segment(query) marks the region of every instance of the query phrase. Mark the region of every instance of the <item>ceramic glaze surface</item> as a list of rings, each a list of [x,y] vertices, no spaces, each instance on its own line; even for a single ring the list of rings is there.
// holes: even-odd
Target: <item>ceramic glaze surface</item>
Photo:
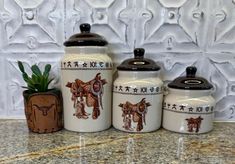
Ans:
[[[123,131],[130,132],[148,132],[156,130],[160,128],[161,122],[162,111],[163,91],[163,82],[157,77],[158,73],[156,72],[143,72],[123,71],[119,71],[119,77],[114,81],[113,88],[113,126],[118,129]]]
[[[61,62],[61,86],[63,95],[64,105],[64,127],[69,130],[81,132],[92,132],[104,130],[111,126],[111,102],[112,72],[112,62],[108,55],[100,52],[105,52],[106,48],[92,47],[81,47],[77,48],[67,48],[66,51],[67,52]],[[78,53],[70,53],[75,51]]]
[[[133,56],[133,50],[136,46],[145,48],[148,57],[158,62],[162,69],[162,79],[166,83],[185,73],[185,68],[190,65],[197,65],[199,75],[209,80],[216,89],[212,96],[216,99],[215,116],[216,121],[235,121],[235,45],[235,21],[234,21],[235,4],[233,0],[102,0],[37,0],[0,0],[0,82],[2,87],[0,89],[0,118],[24,118],[24,109],[22,93],[23,89],[20,87],[25,85],[17,65],[17,60],[21,60],[27,68],[28,67],[38,63],[41,68],[48,63],[52,64],[53,76],[57,78],[52,82],[59,86],[59,76],[60,60],[64,53],[64,49],[63,42],[69,38],[72,34],[80,32],[79,25],[82,23],[90,23],[92,27],[92,31],[98,33],[106,38],[109,43],[110,55],[115,65],[119,65],[123,60]]]
[[[205,133],[211,131],[213,127],[214,114],[215,104],[215,100],[210,94],[211,91],[205,90],[207,91],[194,91],[175,89],[169,89],[169,94],[165,96],[163,107],[163,127],[168,130],[183,133],[197,134],[201,133]]]

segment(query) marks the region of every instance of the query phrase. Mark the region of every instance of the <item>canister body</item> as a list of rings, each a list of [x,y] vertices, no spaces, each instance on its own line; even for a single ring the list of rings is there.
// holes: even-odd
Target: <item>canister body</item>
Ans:
[[[66,49],[66,53],[64,57],[61,62],[61,87],[63,96],[64,112],[64,125],[65,129],[73,131],[82,132],[93,132],[105,130],[111,126],[111,108],[112,66],[112,62],[106,53],[106,47],[71,47]]]
[[[156,130],[160,128],[161,122],[162,111],[163,89],[163,82],[156,76],[159,75],[155,72],[144,72],[122,71],[118,71],[118,78],[114,81],[113,88],[113,126],[117,129],[128,132],[150,132]]]
[[[169,89],[169,94],[165,96],[163,107],[163,127],[168,130],[181,133],[196,134],[205,133],[211,131],[213,128],[214,110],[215,106],[215,102],[214,98],[210,94],[211,90],[187,90],[173,89]]]

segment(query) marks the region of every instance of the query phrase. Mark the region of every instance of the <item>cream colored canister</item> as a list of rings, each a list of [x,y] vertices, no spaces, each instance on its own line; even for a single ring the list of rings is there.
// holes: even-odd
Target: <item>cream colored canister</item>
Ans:
[[[80,27],[82,33],[73,35],[63,44],[66,46],[65,51],[66,52],[61,62],[61,85],[63,97],[64,111],[64,125],[65,129],[73,131],[82,132],[94,132],[101,131],[107,129],[111,126],[111,103],[112,71],[112,67],[113,65],[111,59],[107,54],[107,42],[104,38],[97,34],[90,33],[90,24],[82,24]]]
[[[211,95],[213,87],[207,80],[201,77],[195,77],[196,71],[196,67],[187,67],[186,72],[186,77],[179,77],[172,82],[168,86],[168,92],[164,99],[163,110],[163,127],[168,130],[181,133],[196,134],[205,133],[211,131],[213,128],[215,101]]]
[[[114,81],[113,88],[113,126],[117,129],[127,132],[150,132],[158,129],[161,125],[162,110],[163,92],[163,82],[159,77],[159,73],[160,67],[153,61],[149,59],[144,58],[144,49],[139,48],[134,51],[135,58],[125,60],[122,64],[117,67],[118,73],[118,78]]]

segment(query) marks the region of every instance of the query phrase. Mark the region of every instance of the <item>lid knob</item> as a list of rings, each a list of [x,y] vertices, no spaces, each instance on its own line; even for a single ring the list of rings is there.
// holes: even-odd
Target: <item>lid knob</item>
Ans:
[[[186,77],[193,77],[194,79],[197,69],[195,66],[190,66],[186,68]]]
[[[143,59],[145,53],[145,49],[141,48],[138,48],[134,49],[134,58],[138,58]]]
[[[81,33],[90,33],[91,26],[89,25],[91,24],[85,23],[80,25],[80,29]]]

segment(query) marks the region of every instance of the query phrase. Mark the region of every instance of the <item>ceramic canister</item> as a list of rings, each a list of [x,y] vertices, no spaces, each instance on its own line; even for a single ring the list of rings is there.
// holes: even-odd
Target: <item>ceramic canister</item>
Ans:
[[[134,50],[135,57],[124,61],[117,68],[118,72],[118,76],[113,85],[113,126],[117,129],[128,132],[148,132],[156,130],[160,127],[161,123],[162,112],[163,90],[163,83],[158,76],[160,68],[154,61],[144,57],[145,50],[140,48]]]
[[[207,80],[201,77],[196,77],[195,75],[197,70],[196,67],[190,66],[192,67],[187,67],[186,72],[186,77],[179,77],[175,79],[175,80],[168,84],[168,93],[165,97],[163,107],[163,127],[168,130],[183,133],[195,134],[208,132],[212,130],[213,126],[214,110],[215,105],[215,101],[211,94],[213,87]]]
[[[112,63],[111,58],[107,54],[107,41],[101,36],[97,34],[89,32],[91,28],[89,24],[82,24],[80,27],[81,33],[73,35],[64,44],[66,47],[65,52],[66,52],[61,62],[61,81],[63,97],[64,109],[64,127],[68,130],[80,132],[94,132],[104,130],[111,126],[111,97],[112,89],[111,91],[112,83]]]

